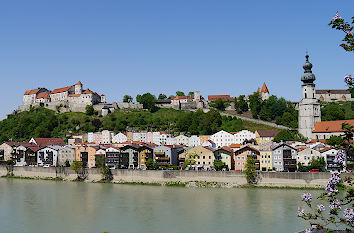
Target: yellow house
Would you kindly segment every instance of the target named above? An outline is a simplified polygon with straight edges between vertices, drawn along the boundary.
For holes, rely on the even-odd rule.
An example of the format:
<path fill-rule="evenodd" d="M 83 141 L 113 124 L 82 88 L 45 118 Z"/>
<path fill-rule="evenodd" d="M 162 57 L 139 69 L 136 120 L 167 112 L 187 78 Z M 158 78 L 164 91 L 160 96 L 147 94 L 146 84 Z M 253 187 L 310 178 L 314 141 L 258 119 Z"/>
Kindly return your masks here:
<path fill-rule="evenodd" d="M 75 148 L 75 160 L 77 161 L 81 161 L 83 162 L 83 166 L 86 167 L 90 168 L 95 167 L 95 164 L 96 152 L 99 148 L 96 146 L 82 146 Z"/>
<path fill-rule="evenodd" d="M 256 137 L 256 141 L 258 145 L 264 145 L 269 143 L 273 141 L 274 137 L 278 134 L 278 131 L 274 130 L 257 130 L 255 133 Z"/>
<path fill-rule="evenodd" d="M 234 170 L 234 165 L 233 158 L 234 154 L 232 149 L 229 147 L 225 146 L 223 147 L 218 149 L 214 151 L 214 153 L 215 159 L 220 160 L 225 163 L 228 167 L 229 170 Z"/>
<path fill-rule="evenodd" d="M 127 141 L 133 141 L 133 132 L 128 132 L 126 133 Z"/>
<path fill-rule="evenodd" d="M 263 171 L 267 171 L 272 170 L 272 145 L 274 145 L 274 143 L 270 143 L 260 146 L 259 150 L 260 154 L 260 170 Z"/>
<path fill-rule="evenodd" d="M 198 169 L 209 169 L 213 167 L 214 157 L 213 149 L 209 147 L 204 147 L 200 145 L 191 149 L 186 153 L 185 158 L 188 159 L 194 159 L 195 161 L 195 167 Z"/>
<path fill-rule="evenodd" d="M 153 159 L 153 149 L 149 147 L 145 146 L 143 146 L 139 148 L 139 168 L 145 170 L 146 168 L 146 161 L 149 159 Z"/>

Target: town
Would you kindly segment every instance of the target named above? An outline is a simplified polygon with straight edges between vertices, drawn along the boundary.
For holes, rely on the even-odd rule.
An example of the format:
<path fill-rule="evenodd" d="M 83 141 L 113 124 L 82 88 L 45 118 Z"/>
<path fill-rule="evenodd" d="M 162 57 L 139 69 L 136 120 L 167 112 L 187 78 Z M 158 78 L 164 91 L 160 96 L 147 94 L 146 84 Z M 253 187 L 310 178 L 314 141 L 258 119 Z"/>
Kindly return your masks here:
<path fill-rule="evenodd" d="M 297 104 L 299 123 L 298 132 L 303 136 L 305 140 L 293 141 L 274 140 L 281 130 L 243 130 L 236 132 L 228 132 L 221 130 L 211 135 L 189 135 L 180 134 L 176 135 L 160 131 L 137 131 L 115 132 L 107 130 L 75 134 L 65 142 L 62 138 L 33 138 L 26 142 L 16 142 L 12 141 L 4 142 L 0 146 L 0 157 L 2 162 L 13 161 L 13 166 L 35 166 L 48 167 L 69 166 L 75 161 L 81 161 L 84 168 L 97 168 L 97 159 L 104 159 L 104 165 L 112 169 L 168 169 L 244 171 L 249 157 L 253 158 L 257 170 L 262 171 L 292 172 L 299 171 L 306 171 L 306 167 L 313 171 L 345 171 L 346 167 L 339 166 L 334 162 L 338 149 L 326 142 L 332 137 L 344 136 L 343 124 L 354 126 L 354 120 L 321 121 L 320 100 L 335 101 L 351 99 L 351 95 L 345 90 L 315 90 L 315 76 L 312 72 L 312 64 L 308 61 L 310 56 L 306 55 L 306 60 L 303 66 L 304 72 L 301 78 L 302 84 L 302 100 Z M 83 90 L 82 83 L 78 81 L 75 85 L 50 91 L 44 88 L 26 91 L 23 100 L 22 111 L 35 104 L 50 107 L 61 105 L 68 105 L 70 109 L 84 109 L 91 105 L 99 106 L 100 110 L 111 109 L 105 104 L 105 95 L 100 95 L 88 89 Z M 158 102 L 158 104 L 180 109 L 210 108 L 209 104 L 218 99 L 231 99 L 230 95 L 219 95 L 209 96 L 207 102 L 198 92 L 194 92 L 192 96 L 177 96 Z M 269 91 L 265 83 L 257 91 L 263 101 L 269 98 Z M 350 154 L 347 160 L 351 160 Z"/>

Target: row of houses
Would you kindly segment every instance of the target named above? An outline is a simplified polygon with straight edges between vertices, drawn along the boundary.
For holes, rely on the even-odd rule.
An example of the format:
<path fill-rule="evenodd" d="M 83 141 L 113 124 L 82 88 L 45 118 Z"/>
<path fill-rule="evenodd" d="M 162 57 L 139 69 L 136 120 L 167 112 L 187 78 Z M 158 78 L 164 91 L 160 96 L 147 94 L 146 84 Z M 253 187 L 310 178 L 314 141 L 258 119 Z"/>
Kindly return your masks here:
<path fill-rule="evenodd" d="M 115 133 L 104 129 L 102 132 L 90 132 L 86 134 L 78 134 L 73 136 L 68 142 L 71 144 L 88 142 L 86 143 L 102 144 L 123 143 L 129 141 L 136 141 L 146 143 L 152 143 L 158 145 L 182 145 L 190 147 L 194 147 L 200 145 L 208 146 L 210 143 L 215 145 L 218 149 L 224 146 L 229 146 L 232 144 L 243 144 L 245 141 L 256 140 L 258 144 L 264 144 L 270 142 L 279 131 L 266 130 L 262 130 L 254 132 L 247 130 L 243 130 L 236 132 L 227 132 L 222 130 L 212 135 L 205 135 L 199 136 L 195 135 L 189 136 L 183 135 L 175 136 L 162 131 L 156 132 L 137 132 Z"/>
<path fill-rule="evenodd" d="M 188 169 L 202 170 L 214 170 L 214 161 L 221 161 L 227 166 L 227 170 L 244 171 L 248 157 L 252 157 L 256 162 L 257 168 L 262 171 L 296 171 L 299 163 L 304 166 L 308 166 L 312 159 L 317 158 L 324 158 L 327 170 L 342 170 L 333 162 L 338 150 L 320 142 L 306 144 L 301 142 L 279 143 L 270 142 L 262 145 L 258 145 L 254 142 L 245 144 L 232 144 L 229 146 L 218 147 L 214 144 L 207 142 L 203 145 L 199 145 L 194 147 L 187 147 L 183 145 L 159 145 L 140 142 L 127 142 L 115 144 L 100 144 L 79 143 L 72 145 L 66 145 L 62 139 L 50 138 L 33 138 L 28 142 L 6 142 L 0 145 L 0 161 L 15 160 L 15 166 L 41 166 L 45 167 L 68 166 L 74 161 L 82 161 L 84 166 L 88 168 L 95 168 L 99 157 L 104 158 L 105 165 L 111 168 L 128 169 L 147 169 L 146 162 L 150 159 L 154 161 L 161 167 L 167 167 L 171 166 L 182 167 L 187 159 L 193 160 L 193 163 L 189 163 Z"/>

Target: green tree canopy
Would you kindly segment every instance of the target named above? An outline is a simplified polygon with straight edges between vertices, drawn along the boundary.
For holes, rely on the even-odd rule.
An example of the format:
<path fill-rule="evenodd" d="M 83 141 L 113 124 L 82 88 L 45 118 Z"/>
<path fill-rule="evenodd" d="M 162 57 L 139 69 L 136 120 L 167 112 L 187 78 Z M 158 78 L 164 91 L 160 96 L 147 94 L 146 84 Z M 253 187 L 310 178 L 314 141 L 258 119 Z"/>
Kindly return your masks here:
<path fill-rule="evenodd" d="M 180 91 L 176 91 L 176 95 L 179 96 L 185 96 L 184 92 Z"/>
<path fill-rule="evenodd" d="M 133 101 L 133 97 L 129 95 L 124 95 L 123 98 L 123 102 L 129 103 Z"/>
<path fill-rule="evenodd" d="M 224 111 L 226 107 L 230 106 L 229 101 L 225 100 L 221 98 L 219 98 L 213 101 L 209 104 L 210 106 L 219 110 Z"/>
<path fill-rule="evenodd" d="M 148 109 L 150 112 L 154 112 L 158 109 L 155 104 L 156 98 L 155 96 L 150 93 L 146 93 L 140 96 L 139 94 L 137 97 L 137 101 L 142 104 L 144 109 Z"/>
<path fill-rule="evenodd" d="M 159 100 L 163 100 L 167 99 L 167 96 L 165 94 L 161 93 L 162 94 L 159 94 L 158 98 Z"/>
<path fill-rule="evenodd" d="M 86 109 L 86 115 L 90 116 L 94 115 L 95 111 L 92 105 L 87 105 L 85 109 Z"/>
<path fill-rule="evenodd" d="M 329 121 L 340 120 L 344 120 L 345 118 L 345 110 L 339 105 L 335 103 L 331 103 L 321 108 L 321 115 L 322 121 Z"/>

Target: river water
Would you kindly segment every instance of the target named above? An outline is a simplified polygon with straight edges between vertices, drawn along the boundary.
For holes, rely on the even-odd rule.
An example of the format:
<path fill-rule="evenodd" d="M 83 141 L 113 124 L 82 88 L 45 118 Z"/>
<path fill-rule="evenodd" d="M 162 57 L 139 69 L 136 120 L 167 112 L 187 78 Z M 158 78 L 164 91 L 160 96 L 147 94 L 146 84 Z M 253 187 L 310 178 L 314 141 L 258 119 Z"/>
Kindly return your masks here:
<path fill-rule="evenodd" d="M 216 189 L 149 186 L 141 185 L 105 184 L 9 179 L 0 179 L 0 233 L 7 233 L 78 233 L 127 232 L 138 233 L 151 232 L 162 233 L 166 232 L 177 233 L 184 232 L 189 233 L 200 233 L 243 232 L 251 233 L 264 232 L 280 233 L 285 232 L 297 232 L 307 227 L 307 223 L 296 217 L 297 210 L 303 190 L 253 189 Z M 310 191 L 314 193 L 319 191 Z"/>

